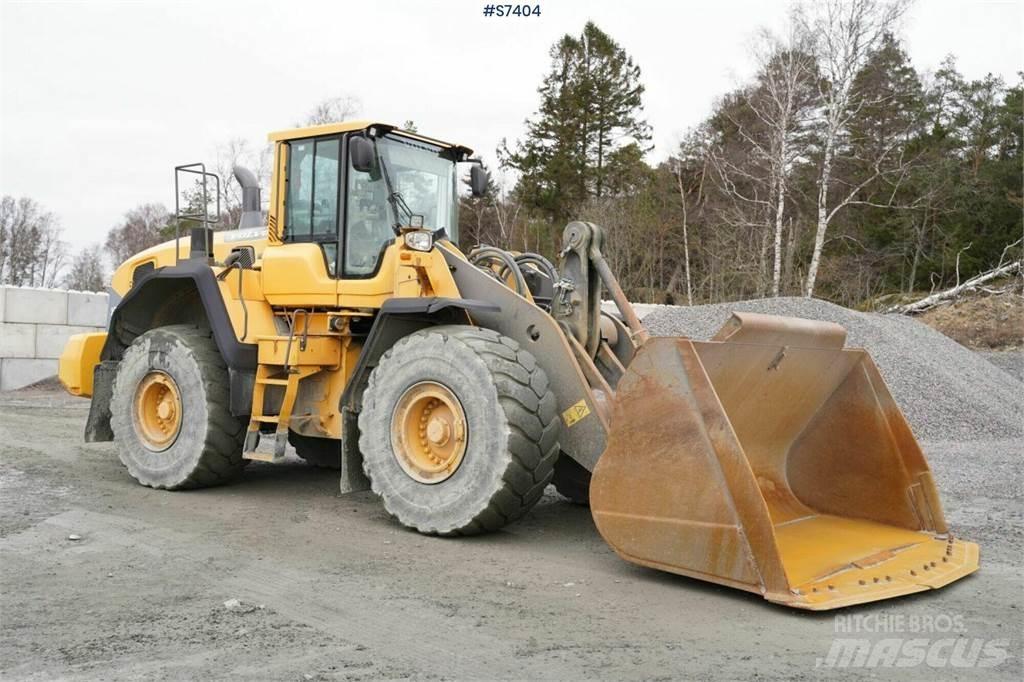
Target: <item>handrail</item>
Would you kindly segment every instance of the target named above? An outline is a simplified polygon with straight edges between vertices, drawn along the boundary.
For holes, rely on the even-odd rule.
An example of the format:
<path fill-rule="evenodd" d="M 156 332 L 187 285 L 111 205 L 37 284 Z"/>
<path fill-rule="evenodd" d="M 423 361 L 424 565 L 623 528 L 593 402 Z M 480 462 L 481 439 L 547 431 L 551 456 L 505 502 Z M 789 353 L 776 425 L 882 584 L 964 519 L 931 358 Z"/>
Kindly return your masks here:
<path fill-rule="evenodd" d="M 193 163 L 175 166 L 175 263 L 180 262 L 180 224 L 182 220 L 192 221 L 201 223 L 204 230 L 204 240 L 208 257 L 212 258 L 212 242 L 209 238 L 209 230 L 211 225 L 215 225 L 220 221 L 221 205 L 221 183 L 218 175 L 207 171 L 204 163 Z M 201 176 L 203 213 L 181 213 L 181 172 Z M 209 195 L 208 178 L 212 178 L 215 183 L 216 211 L 212 220 L 209 211 Z"/>

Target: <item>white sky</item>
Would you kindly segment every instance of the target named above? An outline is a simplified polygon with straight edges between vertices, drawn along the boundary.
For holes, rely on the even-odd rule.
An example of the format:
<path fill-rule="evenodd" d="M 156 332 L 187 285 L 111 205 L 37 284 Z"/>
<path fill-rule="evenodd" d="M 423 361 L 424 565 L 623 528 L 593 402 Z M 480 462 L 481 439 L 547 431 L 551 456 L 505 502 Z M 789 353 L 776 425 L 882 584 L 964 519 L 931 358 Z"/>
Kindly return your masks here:
<path fill-rule="evenodd" d="M 101 240 L 126 210 L 142 202 L 158 201 L 173 208 L 173 165 L 203 160 L 213 162 L 216 146 L 235 136 L 260 144 L 269 131 L 293 126 L 318 100 L 347 93 L 362 99 L 363 116 L 397 124 L 412 118 L 422 133 L 475 147 L 490 163 L 501 137 L 516 138 L 537 103 L 536 88 L 548 68 L 548 47 L 565 32 L 578 33 L 590 18 L 622 44 L 642 68 L 647 116 L 654 129 L 653 161 L 666 157 L 687 129 L 705 117 L 713 101 L 750 72 L 748 46 L 757 27 L 779 25 L 789 5 L 785 0 L 652 1 L 636 0 L 540 0 L 541 17 L 483 18 L 484 0 L 329 2 L 20 2 L 0 0 L 0 194 L 29 195 L 58 215 L 73 248 Z M 934 69 L 946 54 L 956 54 L 961 71 L 974 79 L 992 71 L 1012 83 L 1024 65 L 1024 3 L 1011 0 L 919 0 L 903 24 L 907 48 L 918 69 Z"/>

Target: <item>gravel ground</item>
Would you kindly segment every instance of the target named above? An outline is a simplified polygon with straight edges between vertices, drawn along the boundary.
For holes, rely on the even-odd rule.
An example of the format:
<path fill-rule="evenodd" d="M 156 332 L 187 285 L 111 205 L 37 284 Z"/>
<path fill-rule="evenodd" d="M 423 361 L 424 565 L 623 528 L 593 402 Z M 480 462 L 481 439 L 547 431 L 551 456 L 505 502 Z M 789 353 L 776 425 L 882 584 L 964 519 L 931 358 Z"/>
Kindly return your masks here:
<path fill-rule="evenodd" d="M 665 336 L 680 335 L 703 340 L 713 336 L 734 310 L 783 315 L 836 322 L 848 330 L 847 346 L 864 348 L 871 354 L 919 438 L 971 440 L 993 438 L 1020 438 L 1024 432 L 1024 383 L 979 354 L 962 346 L 927 326 L 907 317 L 856 312 L 822 300 L 798 298 L 781 298 L 689 307 L 675 306 L 641 306 L 639 311 L 652 334 Z"/>
<path fill-rule="evenodd" d="M 757 596 L 628 564 L 603 544 L 586 509 L 567 503 L 550 489 L 530 515 L 495 534 L 457 540 L 425 537 L 398 527 L 369 492 L 339 496 L 337 473 L 311 468 L 291 457 L 282 464 L 253 463 L 231 486 L 177 493 L 144 489 L 128 477 L 111 444 L 82 444 L 81 435 L 88 404 L 46 387 L 0 395 L 0 678 L 13 680 L 178 679 L 300 680 L 471 679 L 934 679 L 1021 680 L 1024 624 L 1024 483 L 1022 479 L 1021 382 L 985 359 L 912 320 L 859 314 L 819 301 L 787 299 L 690 308 L 640 307 L 654 333 L 709 337 L 735 308 L 835 320 L 849 329 L 851 345 L 868 347 L 922 440 L 953 533 L 981 544 L 982 570 L 941 590 L 825 613 L 800 612 L 771 605 Z M 903 659 L 909 667 L 820 667 L 837 641 L 864 640 L 877 652 L 913 641 L 931 651 L 995 650 L 983 663 Z"/>
<path fill-rule="evenodd" d="M 291 459 L 279 465 L 253 463 L 232 486 L 176 493 L 146 489 L 130 479 L 110 445 L 80 442 L 88 403 L 51 392 L 0 393 L 0 680 L 171 680 L 606 679 L 913 679 L 1020 680 L 1024 601 L 1020 551 L 1023 534 L 1019 441 L 994 439 L 972 442 L 924 441 L 950 522 L 957 533 L 982 544 L 982 570 L 943 589 L 828 613 L 801 612 L 774 606 L 753 595 L 628 564 L 614 555 L 597 534 L 588 512 L 548 491 L 530 515 L 496 534 L 464 539 L 427 538 L 400 528 L 368 492 L 339 497 L 337 475 Z M 820 668 L 836 641 L 854 638 L 880 648 L 912 640 L 943 649 L 980 642 L 1009 654 L 993 667 L 933 667 L 923 660 L 906 667 Z"/>

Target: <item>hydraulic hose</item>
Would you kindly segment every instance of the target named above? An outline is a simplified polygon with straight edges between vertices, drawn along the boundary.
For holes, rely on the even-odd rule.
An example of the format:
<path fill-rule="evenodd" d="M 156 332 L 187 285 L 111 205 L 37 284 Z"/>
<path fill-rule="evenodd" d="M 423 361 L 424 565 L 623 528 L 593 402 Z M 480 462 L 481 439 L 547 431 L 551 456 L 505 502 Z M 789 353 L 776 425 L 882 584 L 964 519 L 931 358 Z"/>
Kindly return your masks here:
<path fill-rule="evenodd" d="M 469 255 L 469 261 L 474 265 L 493 272 L 487 263 L 497 263 L 503 266 L 501 271 L 493 274 L 496 278 L 503 279 L 510 272 L 513 277 L 513 290 L 520 295 L 526 295 L 528 287 L 519 265 L 510 252 L 495 247 L 485 246 L 478 246 Z"/>
<path fill-rule="evenodd" d="M 557 282 L 559 278 L 557 270 L 553 264 L 543 256 L 537 253 L 527 252 L 519 255 L 514 258 L 515 262 L 521 267 L 524 265 L 533 265 L 543 272 L 550 280 L 553 286 Z"/>

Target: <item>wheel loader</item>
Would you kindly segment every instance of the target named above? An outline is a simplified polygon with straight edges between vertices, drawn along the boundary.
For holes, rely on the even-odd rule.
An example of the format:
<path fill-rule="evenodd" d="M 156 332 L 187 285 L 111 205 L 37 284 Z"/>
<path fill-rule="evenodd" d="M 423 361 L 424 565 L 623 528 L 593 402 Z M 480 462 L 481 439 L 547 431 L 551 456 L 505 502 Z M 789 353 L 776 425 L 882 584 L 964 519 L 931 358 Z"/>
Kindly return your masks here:
<path fill-rule="evenodd" d="M 845 346 L 845 329 L 823 321 L 736 313 L 710 341 L 652 336 L 643 328 L 602 254 L 606 233 L 594 223 L 572 222 L 565 229 L 557 266 L 539 255 L 483 246 L 463 253 L 458 246 L 460 180 L 468 164 L 471 193 L 482 196 L 489 179 L 470 149 L 368 120 L 273 132 L 273 170 L 267 214 L 253 173 L 235 168 L 243 199 L 238 229 L 216 232 L 221 180 L 198 163 L 175 168 L 176 195 L 192 199 L 176 208 L 176 238 L 129 258 L 112 274 L 109 331 L 71 337 L 60 361 L 60 378 L 70 393 L 91 398 L 85 440 L 114 442 L 127 472 L 142 484 L 168 491 L 221 484 L 239 475 L 250 460 L 280 461 L 289 442 L 308 463 L 339 469 L 342 492 L 372 489 L 397 521 L 424 534 L 455 536 L 495 531 L 528 513 L 550 483 L 574 502 L 589 505 L 600 535 L 626 561 L 760 594 L 772 602 L 804 609 L 830 609 L 941 587 L 978 569 L 979 549 L 950 533 L 924 453 L 867 352 Z"/>

